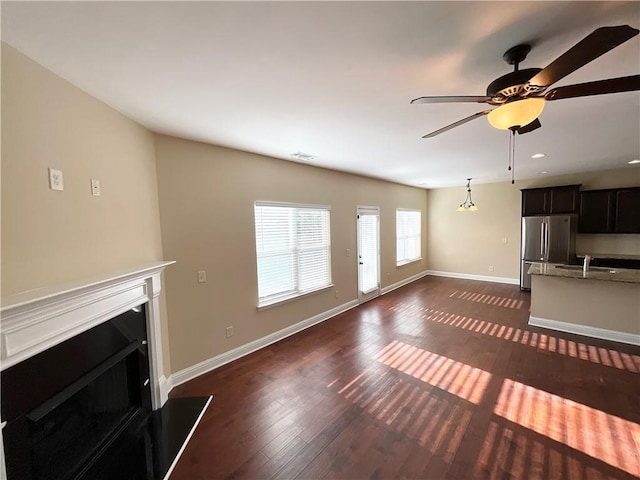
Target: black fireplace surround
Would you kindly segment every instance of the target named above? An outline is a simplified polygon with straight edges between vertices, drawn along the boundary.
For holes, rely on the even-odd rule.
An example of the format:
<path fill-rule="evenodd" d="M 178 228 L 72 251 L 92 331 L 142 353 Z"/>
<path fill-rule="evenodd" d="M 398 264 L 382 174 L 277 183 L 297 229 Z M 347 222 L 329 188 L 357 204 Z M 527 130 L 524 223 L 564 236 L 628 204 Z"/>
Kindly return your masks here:
<path fill-rule="evenodd" d="M 141 305 L 3 371 L 1 377 L 1 403 L 2 419 L 7 422 L 3 432 L 5 458 L 8 480 L 68 480 L 129 479 L 152 480 L 164 477 L 209 399 L 205 398 L 169 400 L 161 410 L 152 413 L 151 390 L 145 308 Z"/>

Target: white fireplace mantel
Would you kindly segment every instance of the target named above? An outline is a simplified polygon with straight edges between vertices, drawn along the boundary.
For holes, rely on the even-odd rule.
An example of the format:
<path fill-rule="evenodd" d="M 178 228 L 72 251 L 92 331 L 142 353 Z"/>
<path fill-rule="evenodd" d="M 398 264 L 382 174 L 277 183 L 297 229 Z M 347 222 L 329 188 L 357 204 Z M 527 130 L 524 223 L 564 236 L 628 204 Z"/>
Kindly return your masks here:
<path fill-rule="evenodd" d="M 166 381 L 163 370 L 159 296 L 161 288 L 160 276 L 165 267 L 176 262 L 164 261 L 145 264 L 137 268 L 61 286 L 43 288 L 20 293 L 3 299 L 0 311 L 0 369 L 4 370 L 16 364 L 137 306 L 146 304 L 148 343 L 150 355 L 150 377 L 153 409 L 159 409 L 167 401 Z"/>

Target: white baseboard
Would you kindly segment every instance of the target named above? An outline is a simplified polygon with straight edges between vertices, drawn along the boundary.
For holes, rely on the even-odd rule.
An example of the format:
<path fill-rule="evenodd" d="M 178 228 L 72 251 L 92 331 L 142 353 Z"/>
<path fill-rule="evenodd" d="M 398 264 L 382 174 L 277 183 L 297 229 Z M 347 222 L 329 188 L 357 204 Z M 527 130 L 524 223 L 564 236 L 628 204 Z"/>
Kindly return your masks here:
<path fill-rule="evenodd" d="M 530 315 L 528 324 L 532 326 L 541 327 L 564 332 L 582 335 L 590 337 L 635 345 L 640 345 L 640 335 L 588 326 L 531 316 Z"/>
<path fill-rule="evenodd" d="M 405 279 L 382 288 L 381 287 L 380 294 L 383 295 L 401 287 L 413 282 L 427 275 L 429 271 L 424 271 L 419 273 Z"/>
<path fill-rule="evenodd" d="M 251 342 L 182 370 L 171 375 L 168 382 L 172 387 L 177 386 L 215 369 L 283 339 L 321 322 L 325 321 L 350 309 L 358 305 L 358 300 L 353 300 L 326 311 L 283 329 Z"/>
<path fill-rule="evenodd" d="M 173 387 L 171 375 L 168 379 L 164 374 L 159 379 L 160 398 L 163 405 L 166 401 L 168 397 L 168 393 L 170 392 Z"/>
<path fill-rule="evenodd" d="M 455 278 L 488 282 L 502 283 L 506 284 L 519 285 L 520 283 L 520 278 L 503 277 L 469 274 L 450 272 L 427 270 L 426 274 L 436 276 Z"/>

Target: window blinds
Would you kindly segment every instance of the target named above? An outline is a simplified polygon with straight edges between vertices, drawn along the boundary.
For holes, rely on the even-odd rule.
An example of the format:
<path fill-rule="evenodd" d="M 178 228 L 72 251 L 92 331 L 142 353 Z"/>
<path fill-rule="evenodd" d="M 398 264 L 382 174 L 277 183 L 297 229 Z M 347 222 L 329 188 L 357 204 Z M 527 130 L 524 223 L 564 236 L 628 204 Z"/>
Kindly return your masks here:
<path fill-rule="evenodd" d="M 417 210 L 396 210 L 396 217 L 397 256 L 397 265 L 402 265 L 421 258 L 421 211 Z"/>
<path fill-rule="evenodd" d="M 258 306 L 265 306 L 324 288 L 331 285 L 330 244 L 330 212 L 328 207 L 296 205 L 282 205 L 263 203 L 255 203 L 255 218 L 258 288 Z"/>

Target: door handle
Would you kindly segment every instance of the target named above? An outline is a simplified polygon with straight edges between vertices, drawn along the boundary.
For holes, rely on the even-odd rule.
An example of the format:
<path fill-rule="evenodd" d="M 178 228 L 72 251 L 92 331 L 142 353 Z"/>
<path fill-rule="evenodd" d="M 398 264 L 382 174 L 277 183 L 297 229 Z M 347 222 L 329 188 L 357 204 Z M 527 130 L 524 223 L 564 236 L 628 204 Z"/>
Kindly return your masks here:
<path fill-rule="evenodd" d="M 545 261 L 548 261 L 549 251 L 549 225 L 545 223 Z"/>
<path fill-rule="evenodd" d="M 359 262 L 360 265 L 364 265 L 364 262 Z"/>

